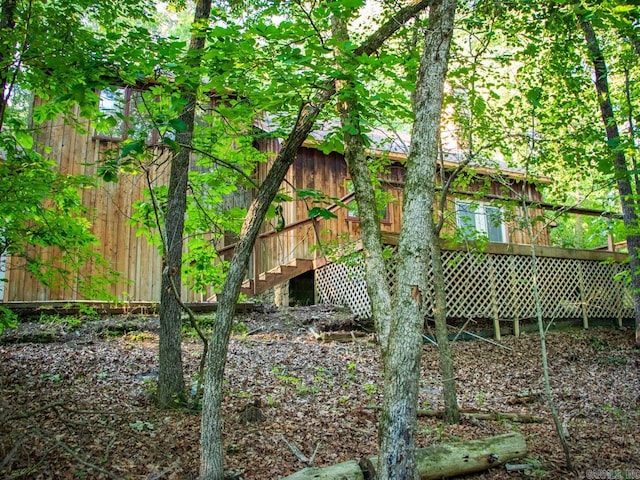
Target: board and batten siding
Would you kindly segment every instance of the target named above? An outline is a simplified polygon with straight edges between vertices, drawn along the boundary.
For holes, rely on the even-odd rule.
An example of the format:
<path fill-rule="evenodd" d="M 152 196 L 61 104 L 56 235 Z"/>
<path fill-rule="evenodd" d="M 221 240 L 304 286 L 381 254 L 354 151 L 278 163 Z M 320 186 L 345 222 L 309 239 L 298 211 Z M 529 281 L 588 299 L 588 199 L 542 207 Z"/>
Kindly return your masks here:
<path fill-rule="evenodd" d="M 104 182 L 98 179 L 96 187 L 81 190 L 82 202 L 93 222 L 92 231 L 100 243 L 96 248 L 112 269 L 121 273 L 120 281 L 109 286 L 109 293 L 124 301 L 131 300 L 150 301 L 159 300 L 162 260 L 157 247 L 148 244 L 144 236 L 136 236 L 136 227 L 128 224 L 135 202 L 145 199 L 143 193 L 147 186 L 145 175 L 123 175 L 115 182 Z M 86 120 L 83 126 L 89 134 L 82 133 L 60 118 L 45 124 L 37 131 L 36 138 L 37 144 L 51 147 L 49 155 L 57 164 L 62 174 L 95 176 L 99 160 L 103 159 L 106 151 L 118 146 L 112 142 L 94 137 L 91 125 Z M 24 259 L 8 257 L 7 261 L 6 282 L 3 301 L 85 300 L 77 290 L 77 278 L 68 278 L 49 286 L 43 285 L 24 269 Z M 104 274 L 104 270 L 100 265 L 90 264 L 81 268 L 77 274 L 87 280 Z M 162 166 L 152 172 L 156 184 L 165 182 L 168 177 L 168 162 L 158 162 Z M 45 260 L 55 260 L 57 256 L 55 249 L 38 249 Z M 167 155 L 162 150 L 158 149 L 158 155 Z"/>
<path fill-rule="evenodd" d="M 268 271 L 297 258 L 316 259 L 324 254 L 319 247 L 319 243 L 333 253 L 338 242 L 353 241 L 360 239 L 360 227 L 358 219 L 350 216 L 346 208 L 330 208 L 337 217 L 329 219 L 317 218 L 315 228 L 312 222 L 308 222 L 308 210 L 314 206 L 331 207 L 332 198 L 353 200 L 348 187 L 349 175 L 343 156 L 336 152 L 324 153 L 316 148 L 307 146 L 301 148 L 282 185 L 280 192 L 289 196 L 292 200 L 281 203 L 286 227 L 284 231 L 273 235 L 275 220 L 269 220 L 263 225 L 261 235 L 256 242 L 257 264 L 252 263 L 249 276 L 253 277 L 254 267 L 260 273 Z M 445 212 L 446 219 L 443 233 L 452 233 L 456 227 L 455 202 L 457 198 L 473 202 L 472 194 L 480 191 L 492 198 L 508 198 L 516 203 L 520 197 L 532 202 L 541 201 L 541 195 L 534 186 L 519 179 L 508 178 L 492 179 L 486 175 L 477 175 L 467 184 L 465 192 L 455 192 L 447 196 Z M 386 218 L 382 220 L 380 226 L 383 234 L 401 231 L 402 207 L 405 168 L 397 161 L 379 178 L 381 186 L 393 197 L 386 207 Z M 530 234 L 520 226 L 523 215 L 522 207 L 505 207 L 507 237 L 508 243 L 530 244 Z M 538 222 L 532 226 L 536 245 L 546 245 L 550 243 L 548 228 Z M 325 203 L 315 203 L 310 199 L 300 199 L 295 192 L 300 189 L 317 190 L 325 195 Z M 280 149 L 278 140 L 272 139 L 259 147 L 276 153 Z M 265 178 L 269 163 L 259 166 L 257 176 L 259 182 Z M 535 218 L 542 215 L 542 209 L 528 207 L 528 218 Z"/>
<path fill-rule="evenodd" d="M 318 220 L 315 226 L 308 220 L 308 210 L 316 206 L 330 207 L 332 200 L 317 205 L 310 199 L 300 199 L 296 193 L 296 189 L 313 189 L 323 192 L 326 198 L 347 198 L 349 176 L 343 156 L 335 152 L 325 154 L 311 145 L 301 148 L 282 185 L 281 192 L 293 199 L 282 203 L 285 224 L 292 227 L 277 235 L 268 235 L 274 230 L 275 220 L 270 218 L 264 223 L 256 247 L 257 257 L 247 273 L 252 278 L 255 267 L 261 273 L 298 258 L 316 258 L 322 254 L 316 245 L 335 246 L 338 239 L 358 240 L 360 236 L 359 219 L 350 217 L 346 208 L 333 208 L 336 218 Z M 129 224 L 136 202 L 143 200 L 147 184 L 145 175 L 122 174 L 118 182 L 108 183 L 98 180 L 95 187 L 81 190 L 81 198 L 93 222 L 92 231 L 100 243 L 96 248 L 112 269 L 121 273 L 120 280 L 109 287 L 109 293 L 123 301 L 159 301 L 162 261 L 157 245 L 149 245 L 145 237 L 136 235 L 137 227 Z M 99 162 L 117 143 L 95 137 L 92 126 L 86 120 L 83 126 L 88 133 L 83 133 L 61 118 L 42 125 L 37 132 L 36 141 L 51 148 L 49 156 L 56 161 L 61 173 L 95 177 Z M 8 257 L 4 295 L 0 300 L 11 301 L 84 300 L 78 291 L 76 275 L 56 285 L 45 286 L 24 269 L 24 259 Z M 387 218 L 380 223 L 383 234 L 400 231 L 402 215 L 402 190 L 404 182 L 404 166 L 396 161 L 380 178 L 381 184 L 394 198 L 387 206 Z M 533 201 L 540 200 L 540 195 L 534 186 L 514 179 L 508 187 L 492 179 L 489 183 L 490 194 L 497 196 L 523 196 Z M 274 138 L 259 138 L 254 146 L 267 154 L 267 161 L 258 165 L 254 174 L 258 184 L 264 179 L 270 166 L 281 147 L 281 140 Z M 509 242 L 526 244 L 530 242 L 527 232 L 517 228 L 517 208 L 513 219 L 508 224 Z M 158 161 L 150 173 L 155 185 L 168 183 L 169 161 Z M 255 192 L 245 190 L 230 196 L 227 201 L 228 206 L 248 206 Z M 91 264 L 81 268 L 77 276 L 87 279 L 100 277 L 104 272 L 103 267 Z M 453 230 L 455 223 L 454 197 L 450 195 L 445 213 L 449 217 L 446 229 Z M 466 187 L 469 193 L 487 187 L 487 176 L 479 176 Z M 534 226 L 538 245 L 549 245 L 548 229 Z M 209 295 L 195 294 L 183 287 L 182 296 L 185 301 L 204 301 Z M 37 251 L 45 260 L 58 258 L 55 249 L 41 249 Z M 169 150 L 157 147 L 155 153 L 158 158 L 168 160 Z M 530 208 L 529 215 L 535 217 L 543 212 Z M 232 244 L 236 239 L 229 235 L 224 244 Z"/>

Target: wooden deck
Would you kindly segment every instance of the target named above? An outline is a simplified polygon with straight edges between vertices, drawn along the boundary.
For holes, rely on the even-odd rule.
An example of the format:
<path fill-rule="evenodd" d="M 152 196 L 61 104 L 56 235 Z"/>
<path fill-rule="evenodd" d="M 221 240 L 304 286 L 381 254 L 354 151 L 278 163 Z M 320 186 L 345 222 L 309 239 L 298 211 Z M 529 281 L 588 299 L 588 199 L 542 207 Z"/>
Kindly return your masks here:
<path fill-rule="evenodd" d="M 611 319 L 621 326 L 624 319 L 633 318 L 633 308 L 629 287 L 620 279 L 627 270 L 626 255 L 620 253 L 535 246 L 535 262 L 529 245 L 489 244 L 483 252 L 473 251 L 460 246 L 453 248 L 444 244 L 442 252 L 447 300 L 447 317 L 463 320 L 491 319 L 496 332 L 500 332 L 500 322 L 509 322 L 517 335 L 520 320 L 536 318 L 536 294 L 534 290 L 534 278 L 543 318 L 547 321 L 578 318 L 587 329 L 590 319 Z M 370 315 L 370 304 L 364 280 L 364 266 L 332 263 L 316 271 L 317 286 L 321 301 L 345 305 L 358 315 L 365 317 Z M 396 283 L 395 264 L 391 261 L 388 266 L 388 282 L 391 289 Z M 397 245 L 398 235 L 385 235 L 385 243 Z M 427 301 L 432 301 L 433 289 L 427 294 Z"/>

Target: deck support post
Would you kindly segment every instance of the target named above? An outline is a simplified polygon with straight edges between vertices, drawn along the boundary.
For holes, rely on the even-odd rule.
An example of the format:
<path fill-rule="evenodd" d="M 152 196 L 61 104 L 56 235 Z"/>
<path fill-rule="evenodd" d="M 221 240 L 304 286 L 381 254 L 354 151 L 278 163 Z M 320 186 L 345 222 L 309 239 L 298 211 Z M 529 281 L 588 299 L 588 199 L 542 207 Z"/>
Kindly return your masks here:
<path fill-rule="evenodd" d="M 290 290 L 289 286 L 290 284 L 289 280 L 287 280 L 278 284 L 273 287 L 274 297 L 274 304 L 279 307 L 288 307 L 290 304 Z"/>
<path fill-rule="evenodd" d="M 585 330 L 589 328 L 589 322 L 587 308 L 587 295 L 584 278 L 584 274 L 581 262 L 578 262 L 579 282 L 580 299 L 582 315 L 583 319 L 583 327 Z"/>
<path fill-rule="evenodd" d="M 259 267 L 260 263 L 259 258 L 259 249 L 260 249 L 258 240 L 253 245 L 253 280 L 254 278 L 253 285 L 253 294 L 256 295 L 258 294 L 257 286 L 259 274 Z"/>
<path fill-rule="evenodd" d="M 497 297 L 495 275 L 495 270 L 493 258 L 492 256 L 489 256 L 490 281 L 491 287 L 491 302 L 494 332 L 495 339 L 500 342 L 501 336 L 499 316 L 499 310 L 497 301 Z"/>
<path fill-rule="evenodd" d="M 513 315 L 513 333 L 516 338 L 519 338 L 520 334 L 520 323 L 518 305 L 518 297 L 516 288 L 517 282 L 515 260 L 513 256 L 511 256 L 509 262 L 510 289 L 511 299 L 511 307 Z"/>

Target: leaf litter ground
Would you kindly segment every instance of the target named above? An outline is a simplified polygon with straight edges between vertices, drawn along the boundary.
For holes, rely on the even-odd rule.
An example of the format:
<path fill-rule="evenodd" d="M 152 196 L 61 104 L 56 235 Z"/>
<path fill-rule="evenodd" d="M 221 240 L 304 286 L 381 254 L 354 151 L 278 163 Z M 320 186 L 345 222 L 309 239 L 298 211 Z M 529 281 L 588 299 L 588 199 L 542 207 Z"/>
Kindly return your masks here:
<path fill-rule="evenodd" d="M 139 329 L 117 337 L 83 326 L 70 330 L 59 326 L 53 343 L 21 343 L 20 332 L 42 329 L 40 325 L 24 324 L 21 329 L 5 332 L 0 350 L 0 477 L 8 479 L 72 479 L 77 478 L 196 479 L 199 460 L 200 416 L 197 411 L 158 411 L 152 400 L 157 368 L 157 319 L 134 319 Z M 327 306 L 265 311 L 240 318 L 250 335 L 233 336 L 229 348 L 224 408 L 226 465 L 242 479 L 277 479 L 306 466 L 304 456 L 319 467 L 376 453 L 377 408 L 381 403 L 382 382 L 379 349 L 366 338 L 344 343 L 318 343 L 308 332 L 309 327 L 349 323 L 348 315 Z M 640 361 L 631 329 L 596 328 L 551 332 L 548 337 L 553 394 L 567 430 L 576 473 L 564 470 L 564 457 L 544 399 L 539 343 L 535 334 L 502 338 L 505 348 L 478 341 L 457 341 L 453 347 L 461 408 L 493 412 L 513 412 L 543 417 L 543 423 L 516 423 L 505 420 L 468 420 L 451 427 L 432 417 L 419 418 L 417 446 L 490 436 L 517 430 L 525 435 L 530 451 L 522 461 L 531 465 L 526 478 L 640 478 Z M 441 388 L 436 348 L 425 344 L 420 389 L 420 409 L 441 408 Z M 183 358 L 189 382 L 196 372 L 201 350 L 197 341 L 185 338 Z M 524 472 L 508 473 L 502 467 L 469 477 L 483 479 L 524 478 Z M 247 417 L 246 413 L 259 401 L 259 415 Z"/>

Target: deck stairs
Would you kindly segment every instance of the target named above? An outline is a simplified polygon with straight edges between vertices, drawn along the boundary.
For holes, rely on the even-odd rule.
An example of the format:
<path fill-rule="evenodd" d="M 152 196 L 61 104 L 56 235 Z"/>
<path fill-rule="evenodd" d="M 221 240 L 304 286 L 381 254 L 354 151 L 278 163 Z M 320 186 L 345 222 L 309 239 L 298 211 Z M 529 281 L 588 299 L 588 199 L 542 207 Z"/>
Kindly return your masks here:
<path fill-rule="evenodd" d="M 314 266 L 313 260 L 307 259 L 296 259 L 286 264 L 281 265 L 269 271 L 259 274 L 257 278 L 245 280 L 241 287 L 241 292 L 249 296 L 257 295 L 281 283 L 291 279 L 301 274 L 312 270 Z"/>

